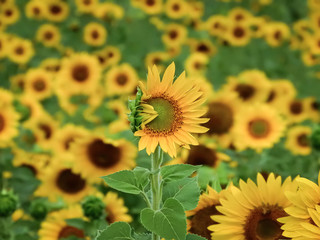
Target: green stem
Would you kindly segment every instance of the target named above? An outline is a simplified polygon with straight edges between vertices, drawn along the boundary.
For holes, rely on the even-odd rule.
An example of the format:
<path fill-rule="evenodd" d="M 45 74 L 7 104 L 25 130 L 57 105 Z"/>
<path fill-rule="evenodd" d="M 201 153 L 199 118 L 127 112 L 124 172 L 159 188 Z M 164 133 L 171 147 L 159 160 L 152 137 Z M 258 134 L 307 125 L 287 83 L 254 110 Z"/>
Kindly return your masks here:
<path fill-rule="evenodd" d="M 160 172 L 160 168 L 162 163 L 163 157 L 163 152 L 159 145 L 156 149 L 155 151 L 151 156 L 151 170 L 152 174 L 151 178 L 152 196 L 152 209 L 155 211 L 159 210 L 162 198 L 162 188 Z M 152 240 L 160 240 L 160 236 L 154 233 L 152 233 Z"/>

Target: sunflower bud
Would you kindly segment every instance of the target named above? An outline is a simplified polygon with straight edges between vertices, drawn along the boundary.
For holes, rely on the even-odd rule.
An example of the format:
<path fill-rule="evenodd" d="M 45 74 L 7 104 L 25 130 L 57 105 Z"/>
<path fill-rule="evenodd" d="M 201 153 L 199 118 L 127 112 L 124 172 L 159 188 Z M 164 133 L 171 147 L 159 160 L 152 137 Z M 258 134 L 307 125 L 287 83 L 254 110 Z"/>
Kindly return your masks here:
<path fill-rule="evenodd" d="M 103 212 L 104 207 L 105 207 L 103 203 L 100 198 L 93 196 L 88 196 L 84 201 L 82 204 L 82 208 L 85 216 L 93 220 L 95 219 L 99 219 Z"/>
<path fill-rule="evenodd" d="M 312 147 L 316 150 L 320 151 L 320 126 L 318 126 L 313 132 L 311 136 L 311 141 Z"/>
<path fill-rule="evenodd" d="M 30 116 L 30 109 L 19 102 L 20 101 L 15 100 L 13 104 L 15 108 L 15 110 L 19 113 L 21 117 L 20 118 L 20 122 L 23 122 L 27 120 Z"/>
<path fill-rule="evenodd" d="M 49 210 L 49 208 L 45 200 L 43 199 L 39 199 L 32 201 L 30 208 L 30 213 L 33 218 L 37 220 L 41 220 L 45 218 Z"/>
<path fill-rule="evenodd" d="M 17 197 L 11 192 L 3 191 L 0 195 L 0 217 L 7 217 L 9 216 L 16 210 L 17 206 Z"/>

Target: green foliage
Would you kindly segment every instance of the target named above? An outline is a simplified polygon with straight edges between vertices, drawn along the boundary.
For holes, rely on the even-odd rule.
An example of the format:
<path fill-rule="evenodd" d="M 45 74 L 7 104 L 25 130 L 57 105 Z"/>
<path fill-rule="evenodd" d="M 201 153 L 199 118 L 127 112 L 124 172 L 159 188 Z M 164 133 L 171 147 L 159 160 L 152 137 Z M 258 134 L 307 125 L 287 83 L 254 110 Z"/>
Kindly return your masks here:
<path fill-rule="evenodd" d="M 131 228 L 129 224 L 124 222 L 115 222 L 106 228 L 106 229 L 99 233 L 95 240 L 134 240 L 131 233 Z"/>
<path fill-rule="evenodd" d="M 144 226 L 149 230 L 167 239 L 185 240 L 186 234 L 186 218 L 183 206 L 181 204 L 179 201 L 173 198 L 168 198 L 164 203 L 163 207 L 159 210 L 155 211 L 149 208 L 142 210 L 141 215 L 141 221 Z"/>
<path fill-rule="evenodd" d="M 320 151 L 320 126 L 318 126 L 313 132 L 311 136 L 311 143 L 314 149 L 318 151 Z"/>
<path fill-rule="evenodd" d="M 187 164 L 178 164 L 176 165 L 170 165 L 162 167 L 160 171 L 162 176 L 163 180 L 167 182 L 183 179 L 189 176 L 200 168 L 200 166 L 196 166 Z"/>
<path fill-rule="evenodd" d="M 104 204 L 101 200 L 100 198 L 93 196 L 89 196 L 85 198 L 82 204 L 82 208 L 85 216 L 91 219 L 99 219 L 101 216 L 104 208 L 105 208 Z"/>
<path fill-rule="evenodd" d="M 5 190 L 3 190 L 0 194 L 0 217 L 7 217 L 9 216 L 16 210 L 18 203 L 17 197 L 11 191 L 9 192 Z"/>
<path fill-rule="evenodd" d="M 206 238 L 200 236 L 195 234 L 191 234 L 189 233 L 186 238 L 186 240 L 206 240 Z"/>
<path fill-rule="evenodd" d="M 49 207 L 45 199 L 41 198 L 40 199 L 36 199 L 32 201 L 30 208 L 30 213 L 32 217 L 38 220 L 41 220 L 45 218 L 49 210 Z"/>

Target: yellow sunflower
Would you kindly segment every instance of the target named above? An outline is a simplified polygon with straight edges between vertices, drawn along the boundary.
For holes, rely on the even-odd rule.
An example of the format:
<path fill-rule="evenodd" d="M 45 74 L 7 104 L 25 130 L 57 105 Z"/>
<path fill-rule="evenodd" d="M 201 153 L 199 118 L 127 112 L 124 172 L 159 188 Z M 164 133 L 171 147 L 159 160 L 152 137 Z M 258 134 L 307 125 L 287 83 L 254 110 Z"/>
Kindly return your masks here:
<path fill-rule="evenodd" d="M 35 192 L 35 195 L 38 196 L 48 197 L 51 202 L 57 201 L 59 197 L 62 197 L 65 202 L 70 203 L 74 203 L 78 202 L 88 195 L 95 191 L 91 185 L 88 179 L 75 172 L 72 167 L 62 165 L 64 159 L 55 158 L 57 159 L 53 159 L 52 163 L 44 169 L 44 174 L 40 177 L 41 184 Z"/>
<path fill-rule="evenodd" d="M 78 11 L 82 13 L 90 13 L 95 12 L 93 11 L 97 8 L 99 1 L 97 0 L 76 0 L 75 3 Z"/>
<path fill-rule="evenodd" d="M 13 137 L 17 136 L 18 132 L 18 128 L 17 130 L 19 116 L 17 112 L 10 106 L 0 106 L 0 145 L 7 144 Z"/>
<path fill-rule="evenodd" d="M 314 66 L 320 63 L 320 57 L 314 54 L 308 50 L 307 50 L 302 53 L 302 59 L 305 65 L 308 66 Z"/>
<path fill-rule="evenodd" d="M 148 14 L 158 14 L 162 12 L 163 8 L 163 0 L 142 0 L 138 2 L 138 6 L 144 11 Z"/>
<path fill-rule="evenodd" d="M 61 37 L 60 33 L 59 28 L 54 25 L 50 24 L 44 24 L 40 26 L 36 34 L 36 38 L 39 42 L 43 43 L 46 47 L 54 47 L 59 45 Z"/>
<path fill-rule="evenodd" d="M 106 68 L 110 66 L 116 65 L 120 60 L 121 59 L 121 55 L 120 51 L 117 47 L 111 46 L 107 46 L 107 47 L 95 53 L 96 56 L 102 68 Z"/>
<path fill-rule="evenodd" d="M 29 116 L 27 121 L 23 123 L 26 125 L 29 125 L 29 122 L 33 122 L 34 120 L 39 118 L 42 117 L 45 111 L 42 106 L 40 102 L 36 99 L 27 94 L 24 94 L 19 97 L 19 102 L 24 106 L 28 108 L 29 112 Z"/>
<path fill-rule="evenodd" d="M 299 177 L 296 180 L 298 186 L 298 190 L 294 192 L 287 192 L 286 195 L 292 205 L 285 208 L 285 212 L 290 215 L 279 219 L 279 222 L 284 223 L 282 227 L 283 231 L 284 229 L 283 235 L 293 240 L 308 240 L 319 239 L 320 234 L 319 229 L 319 221 L 318 214 L 319 216 L 320 188 L 319 189 L 320 182 L 320 173 L 319 171 L 318 180 L 318 185 L 315 183 L 305 178 Z"/>
<path fill-rule="evenodd" d="M 90 55 L 86 53 L 82 53 L 78 54 L 73 54 L 71 57 L 63 59 L 61 65 L 61 69 L 58 74 L 57 81 L 59 86 L 62 90 L 67 92 L 76 94 L 89 93 L 95 90 L 99 82 L 100 78 L 101 68 L 99 65 L 98 61 L 95 57 Z"/>
<path fill-rule="evenodd" d="M 312 120 L 312 121 L 319 122 L 320 120 L 320 105 L 318 100 L 314 97 L 308 97 L 304 99 L 303 100 L 307 109 L 307 112 L 308 118 Z"/>
<path fill-rule="evenodd" d="M 78 205 L 73 205 L 65 209 L 60 210 L 49 214 L 45 220 L 41 224 L 41 226 L 38 232 L 39 240 L 57 240 L 73 236 L 79 239 L 89 240 L 89 237 L 86 237 L 85 233 L 83 230 L 67 224 L 66 220 L 69 219 L 80 218 L 85 219 L 81 207 Z"/>
<path fill-rule="evenodd" d="M 113 22 L 111 21 L 122 19 L 124 15 L 124 9 L 120 6 L 111 2 L 105 2 L 98 4 L 94 12 L 94 16 L 101 19 L 102 20 L 108 22 Z"/>
<path fill-rule="evenodd" d="M 128 64 L 125 63 L 118 66 L 116 66 L 112 68 L 106 73 L 105 78 L 105 82 L 106 92 L 108 96 L 118 95 L 129 94 L 133 93 L 137 86 L 138 82 L 138 77 L 136 72 L 134 68 Z"/>
<path fill-rule="evenodd" d="M 287 134 L 287 138 L 285 143 L 285 147 L 290 150 L 293 154 L 298 155 L 308 155 L 310 154 L 312 149 L 311 146 L 309 138 L 312 132 L 312 128 L 305 126 L 296 126 L 291 128 L 290 128 Z"/>
<path fill-rule="evenodd" d="M 165 26 L 165 32 L 162 37 L 162 41 L 168 46 L 178 46 L 182 44 L 186 41 L 187 33 L 188 33 L 186 28 L 182 25 L 174 23 L 172 23 Z"/>
<path fill-rule="evenodd" d="M 306 102 L 300 99 L 291 99 L 288 101 L 286 101 L 284 106 L 283 113 L 286 118 L 286 120 L 289 124 L 302 122 L 302 121 L 306 120 L 308 116 Z"/>
<path fill-rule="evenodd" d="M 271 22 L 273 23 L 268 23 L 268 24 L 265 29 L 265 39 L 268 44 L 273 47 L 281 46 L 280 45 L 284 42 L 282 41 L 288 40 L 290 36 L 290 32 L 289 28 L 285 23 L 279 22 Z"/>
<path fill-rule="evenodd" d="M 247 147 L 255 149 L 259 152 L 265 148 L 271 148 L 275 143 L 279 141 L 285 129 L 285 123 L 278 112 L 274 109 L 267 105 L 260 105 L 254 105 L 250 107 L 243 108 L 241 114 L 238 115 L 236 121 L 233 134 L 234 134 L 234 143 L 236 147 L 240 149 L 244 149 Z"/>
<path fill-rule="evenodd" d="M 47 8 L 45 17 L 49 20 L 55 22 L 61 22 L 65 20 L 68 17 L 69 13 L 69 5 L 65 2 L 57 0 L 47 0 L 46 3 L 46 8 Z"/>
<path fill-rule="evenodd" d="M 156 65 L 160 72 L 161 72 L 166 69 L 163 63 L 167 61 L 169 58 L 169 57 L 168 53 L 164 52 L 156 51 L 158 52 L 152 52 L 148 53 L 145 59 L 145 65 L 146 67 Z"/>
<path fill-rule="evenodd" d="M 9 47 L 8 45 L 8 50 L 7 54 L 9 59 L 14 62 L 20 64 L 24 64 L 26 63 L 33 57 L 34 53 L 34 49 L 32 44 L 31 41 L 25 39 L 21 40 L 23 39 L 14 38 L 10 43 Z"/>
<path fill-rule="evenodd" d="M 16 74 L 18 75 L 11 76 L 10 79 L 10 89 L 15 93 L 22 93 L 24 91 L 25 81 L 25 74 Z"/>
<path fill-rule="evenodd" d="M 19 19 L 20 17 L 20 13 L 18 7 L 14 4 L 7 4 L 3 6 L 1 6 L 0 15 L 0 19 L 2 20 L 4 24 L 9 25 L 16 23 Z"/>
<path fill-rule="evenodd" d="M 235 7 L 229 11 L 228 16 L 232 21 L 237 22 L 246 22 L 250 21 L 253 16 L 252 15 L 249 11 L 243 8 L 239 7 Z"/>
<path fill-rule="evenodd" d="M 0 94 L 1 98 L 0 107 L 3 108 L 7 107 L 11 107 L 14 99 L 14 95 L 9 91 L 5 89 L 1 88 L 0 89 Z"/>
<path fill-rule="evenodd" d="M 205 114 L 205 110 L 200 106 L 207 100 L 202 97 L 203 93 L 201 92 L 199 87 L 192 84 L 186 84 L 185 79 L 185 71 L 173 82 L 175 67 L 174 62 L 166 69 L 161 82 L 158 70 L 155 66 L 148 71 L 147 87 L 140 83 L 141 89 L 143 93 L 142 100 L 142 115 L 144 118 L 141 130 L 135 131 L 135 136 L 141 137 L 139 143 L 139 151 L 145 148 L 148 154 L 153 153 L 158 145 L 172 157 L 176 155 L 176 145 L 188 147 L 190 145 L 197 145 L 198 141 L 190 133 L 205 133 L 208 129 L 199 125 L 208 121 L 208 119 L 200 117 Z"/>
<path fill-rule="evenodd" d="M 0 36 L 0 59 L 6 57 L 7 55 L 7 47 L 9 46 L 10 42 L 8 39 L 8 36 L 7 35 L 2 33 Z"/>
<path fill-rule="evenodd" d="M 75 166 L 75 170 L 85 177 L 90 177 L 94 180 L 98 180 L 94 178 L 97 178 L 110 174 L 121 170 L 130 169 L 135 166 L 135 159 L 137 152 L 136 147 L 131 143 L 123 139 L 113 141 L 97 135 L 93 135 L 82 139 L 77 139 L 71 147 L 71 151 L 75 154 L 73 160 Z"/>
<path fill-rule="evenodd" d="M 42 100 L 51 96 L 52 92 L 52 79 L 51 75 L 44 70 L 39 68 L 37 69 L 32 69 L 27 71 L 26 78 L 24 88 L 24 92 L 28 95 L 38 100 Z"/>
<path fill-rule="evenodd" d="M 172 19 L 178 19 L 183 17 L 187 14 L 188 8 L 188 6 L 186 2 L 182 0 L 168 0 L 165 5 L 165 11 L 167 16 Z"/>
<path fill-rule="evenodd" d="M 190 42 L 190 47 L 192 52 L 196 52 L 205 54 L 210 56 L 216 53 L 217 49 L 216 48 L 212 43 L 210 40 L 206 39 L 198 41 L 197 40 L 193 41 Z"/>
<path fill-rule="evenodd" d="M 206 55 L 202 53 L 197 52 L 189 55 L 185 62 L 185 67 L 188 74 L 193 75 L 204 75 L 205 72 L 207 68 L 207 66 L 209 62 L 209 57 Z"/>
<path fill-rule="evenodd" d="M 84 33 L 83 38 L 85 43 L 91 46 L 102 46 L 106 41 L 107 35 L 107 31 L 105 27 L 99 23 L 91 22 L 92 23 L 88 23 L 84 28 Z"/>
<path fill-rule="evenodd" d="M 57 58 L 47 58 L 41 62 L 40 67 L 44 69 L 48 72 L 54 74 L 54 75 L 60 71 L 61 67 L 61 60 Z"/>
<path fill-rule="evenodd" d="M 118 221 L 128 222 L 132 222 L 132 218 L 128 213 L 128 208 L 124 205 L 124 201 L 122 198 L 118 197 L 117 193 L 115 193 L 111 191 L 107 193 L 103 199 L 103 203 L 104 202 L 106 207 L 105 208 L 106 216 L 107 214 L 106 221 L 110 224 L 111 224 Z"/>
<path fill-rule="evenodd" d="M 232 240 L 245 240 L 260 239 L 277 240 L 285 238 L 282 236 L 281 224 L 276 220 L 280 217 L 288 216 L 283 209 L 287 207 L 291 205 L 291 204 L 284 194 L 287 191 L 295 191 L 297 188 L 296 184 L 289 176 L 281 185 L 281 176 L 275 177 L 272 172 L 265 181 L 262 175 L 258 172 L 257 179 L 257 185 L 250 179 L 246 182 L 240 179 L 240 188 L 231 187 L 229 191 L 224 194 L 224 198 L 220 199 L 221 206 L 217 206 L 216 208 L 222 215 L 215 215 L 210 218 L 218 224 L 214 224 L 207 228 L 211 231 L 215 231 L 211 235 L 212 239 L 219 240 L 223 240 L 227 239 Z"/>
<path fill-rule="evenodd" d="M 28 18 L 30 18 L 40 20 L 44 18 L 45 18 L 46 14 L 48 10 L 44 1 L 38 0 L 31 0 L 30 2 L 29 0 L 25 7 L 25 13 Z"/>
<path fill-rule="evenodd" d="M 244 46 L 248 44 L 250 42 L 251 38 L 251 32 L 248 24 L 246 23 L 242 23 L 241 21 L 239 22 L 231 22 L 227 28 L 227 30 L 225 38 L 231 45 L 236 46 Z"/>
<path fill-rule="evenodd" d="M 250 27 L 251 35 L 256 38 L 260 38 L 263 37 L 264 33 L 264 29 L 267 24 L 267 22 L 265 18 L 261 17 L 254 17 L 250 19 L 249 22 Z"/>
<path fill-rule="evenodd" d="M 199 235 L 207 239 L 211 239 L 211 233 L 208 229 L 208 227 L 217 223 L 211 219 L 211 216 L 219 214 L 219 213 L 215 206 L 220 206 L 220 199 L 221 195 L 214 190 L 214 189 L 207 185 L 207 192 L 202 193 L 199 200 L 198 205 L 195 209 L 186 212 L 187 218 L 188 216 L 187 223 L 187 228 L 188 232 Z"/>
<path fill-rule="evenodd" d="M 225 34 L 228 28 L 230 20 L 226 17 L 221 15 L 214 15 L 210 17 L 209 18 L 205 24 L 205 28 L 209 33 L 210 35 L 215 36 L 222 36 L 222 34 Z"/>

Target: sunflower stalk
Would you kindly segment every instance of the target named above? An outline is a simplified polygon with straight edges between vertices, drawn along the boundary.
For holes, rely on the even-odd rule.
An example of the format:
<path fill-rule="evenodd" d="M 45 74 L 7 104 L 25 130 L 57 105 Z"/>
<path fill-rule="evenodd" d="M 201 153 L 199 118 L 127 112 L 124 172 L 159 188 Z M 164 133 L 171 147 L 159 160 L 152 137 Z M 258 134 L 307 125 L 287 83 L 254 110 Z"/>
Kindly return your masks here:
<path fill-rule="evenodd" d="M 152 174 L 151 177 L 152 197 L 152 209 L 155 211 L 159 210 L 160 208 L 162 196 L 162 182 L 160 174 L 160 169 L 163 159 L 163 152 L 159 145 L 158 145 L 155 151 L 151 156 L 151 170 Z M 153 233 L 152 236 L 152 240 L 160 240 L 160 236 L 156 235 L 158 234 Z"/>

